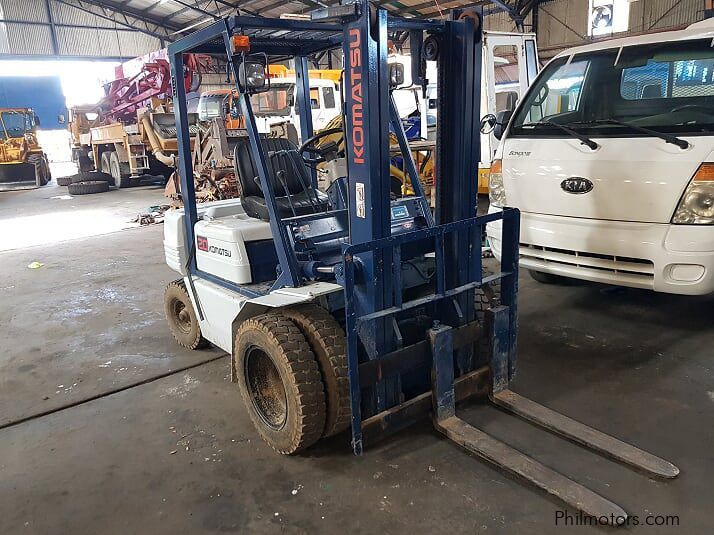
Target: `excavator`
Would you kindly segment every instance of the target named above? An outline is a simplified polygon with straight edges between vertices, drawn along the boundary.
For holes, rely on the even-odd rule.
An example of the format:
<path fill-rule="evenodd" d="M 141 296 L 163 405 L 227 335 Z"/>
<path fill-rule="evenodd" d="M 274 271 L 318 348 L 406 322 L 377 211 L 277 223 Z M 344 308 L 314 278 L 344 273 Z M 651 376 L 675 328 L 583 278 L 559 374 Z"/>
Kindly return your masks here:
<path fill-rule="evenodd" d="M 31 108 L 0 108 L 0 191 L 20 189 L 29 189 L 44 186 L 52 179 L 47 157 L 37 139 L 38 118 Z"/>

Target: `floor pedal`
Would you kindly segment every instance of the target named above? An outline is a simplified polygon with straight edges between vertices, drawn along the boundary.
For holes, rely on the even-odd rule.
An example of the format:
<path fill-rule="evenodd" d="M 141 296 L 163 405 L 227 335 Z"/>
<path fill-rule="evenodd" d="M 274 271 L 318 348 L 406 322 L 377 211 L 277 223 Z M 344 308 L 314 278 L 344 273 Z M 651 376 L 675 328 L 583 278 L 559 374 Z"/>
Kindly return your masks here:
<path fill-rule="evenodd" d="M 619 506 L 589 489 L 553 470 L 469 424 L 454 415 L 434 423 L 436 427 L 449 438 L 476 455 L 515 475 L 523 478 L 545 491 L 586 514 L 601 518 L 607 518 L 612 525 L 619 525 L 627 519 L 627 513 Z"/>
<path fill-rule="evenodd" d="M 507 389 L 491 395 L 492 402 L 498 406 L 552 432 L 583 446 L 598 452 L 635 468 L 650 475 L 669 479 L 677 477 L 679 470 L 676 466 L 669 462 L 563 415 Z"/>

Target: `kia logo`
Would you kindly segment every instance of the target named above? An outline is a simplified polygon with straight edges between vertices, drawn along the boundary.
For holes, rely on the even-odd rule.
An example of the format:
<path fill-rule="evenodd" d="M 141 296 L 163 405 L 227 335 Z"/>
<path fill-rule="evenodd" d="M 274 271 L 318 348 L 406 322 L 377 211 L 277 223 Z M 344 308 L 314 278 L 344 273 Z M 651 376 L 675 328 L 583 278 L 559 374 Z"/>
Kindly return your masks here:
<path fill-rule="evenodd" d="M 563 190 L 568 193 L 577 194 L 584 194 L 590 192 L 594 186 L 593 182 L 588 179 L 580 177 L 572 177 L 562 181 L 560 185 Z"/>

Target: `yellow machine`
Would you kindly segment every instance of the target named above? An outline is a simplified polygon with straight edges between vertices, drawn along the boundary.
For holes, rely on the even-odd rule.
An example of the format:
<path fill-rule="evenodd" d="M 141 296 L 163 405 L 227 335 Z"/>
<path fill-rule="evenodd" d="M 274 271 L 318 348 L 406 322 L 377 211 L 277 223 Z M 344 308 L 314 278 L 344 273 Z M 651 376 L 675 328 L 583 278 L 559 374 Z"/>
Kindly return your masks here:
<path fill-rule="evenodd" d="M 29 108 L 0 108 L 0 190 L 25 189 L 43 186 L 51 180 L 51 176 L 47 158 L 37 140 L 37 127 L 39 122 L 33 110 Z"/>

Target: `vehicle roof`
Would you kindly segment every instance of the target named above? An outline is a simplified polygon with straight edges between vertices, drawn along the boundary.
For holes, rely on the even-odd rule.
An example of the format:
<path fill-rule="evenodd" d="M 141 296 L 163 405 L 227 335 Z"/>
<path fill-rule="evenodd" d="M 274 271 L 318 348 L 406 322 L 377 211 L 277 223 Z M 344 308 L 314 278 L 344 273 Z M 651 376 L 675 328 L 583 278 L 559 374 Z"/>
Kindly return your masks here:
<path fill-rule="evenodd" d="M 571 56 L 570 55 L 629 46 L 666 42 L 699 39 L 714 39 L 714 19 L 705 19 L 705 20 L 695 23 L 682 30 L 663 32 L 658 32 L 642 35 L 603 40 L 580 46 L 568 49 L 558 54 L 555 58 Z"/>

